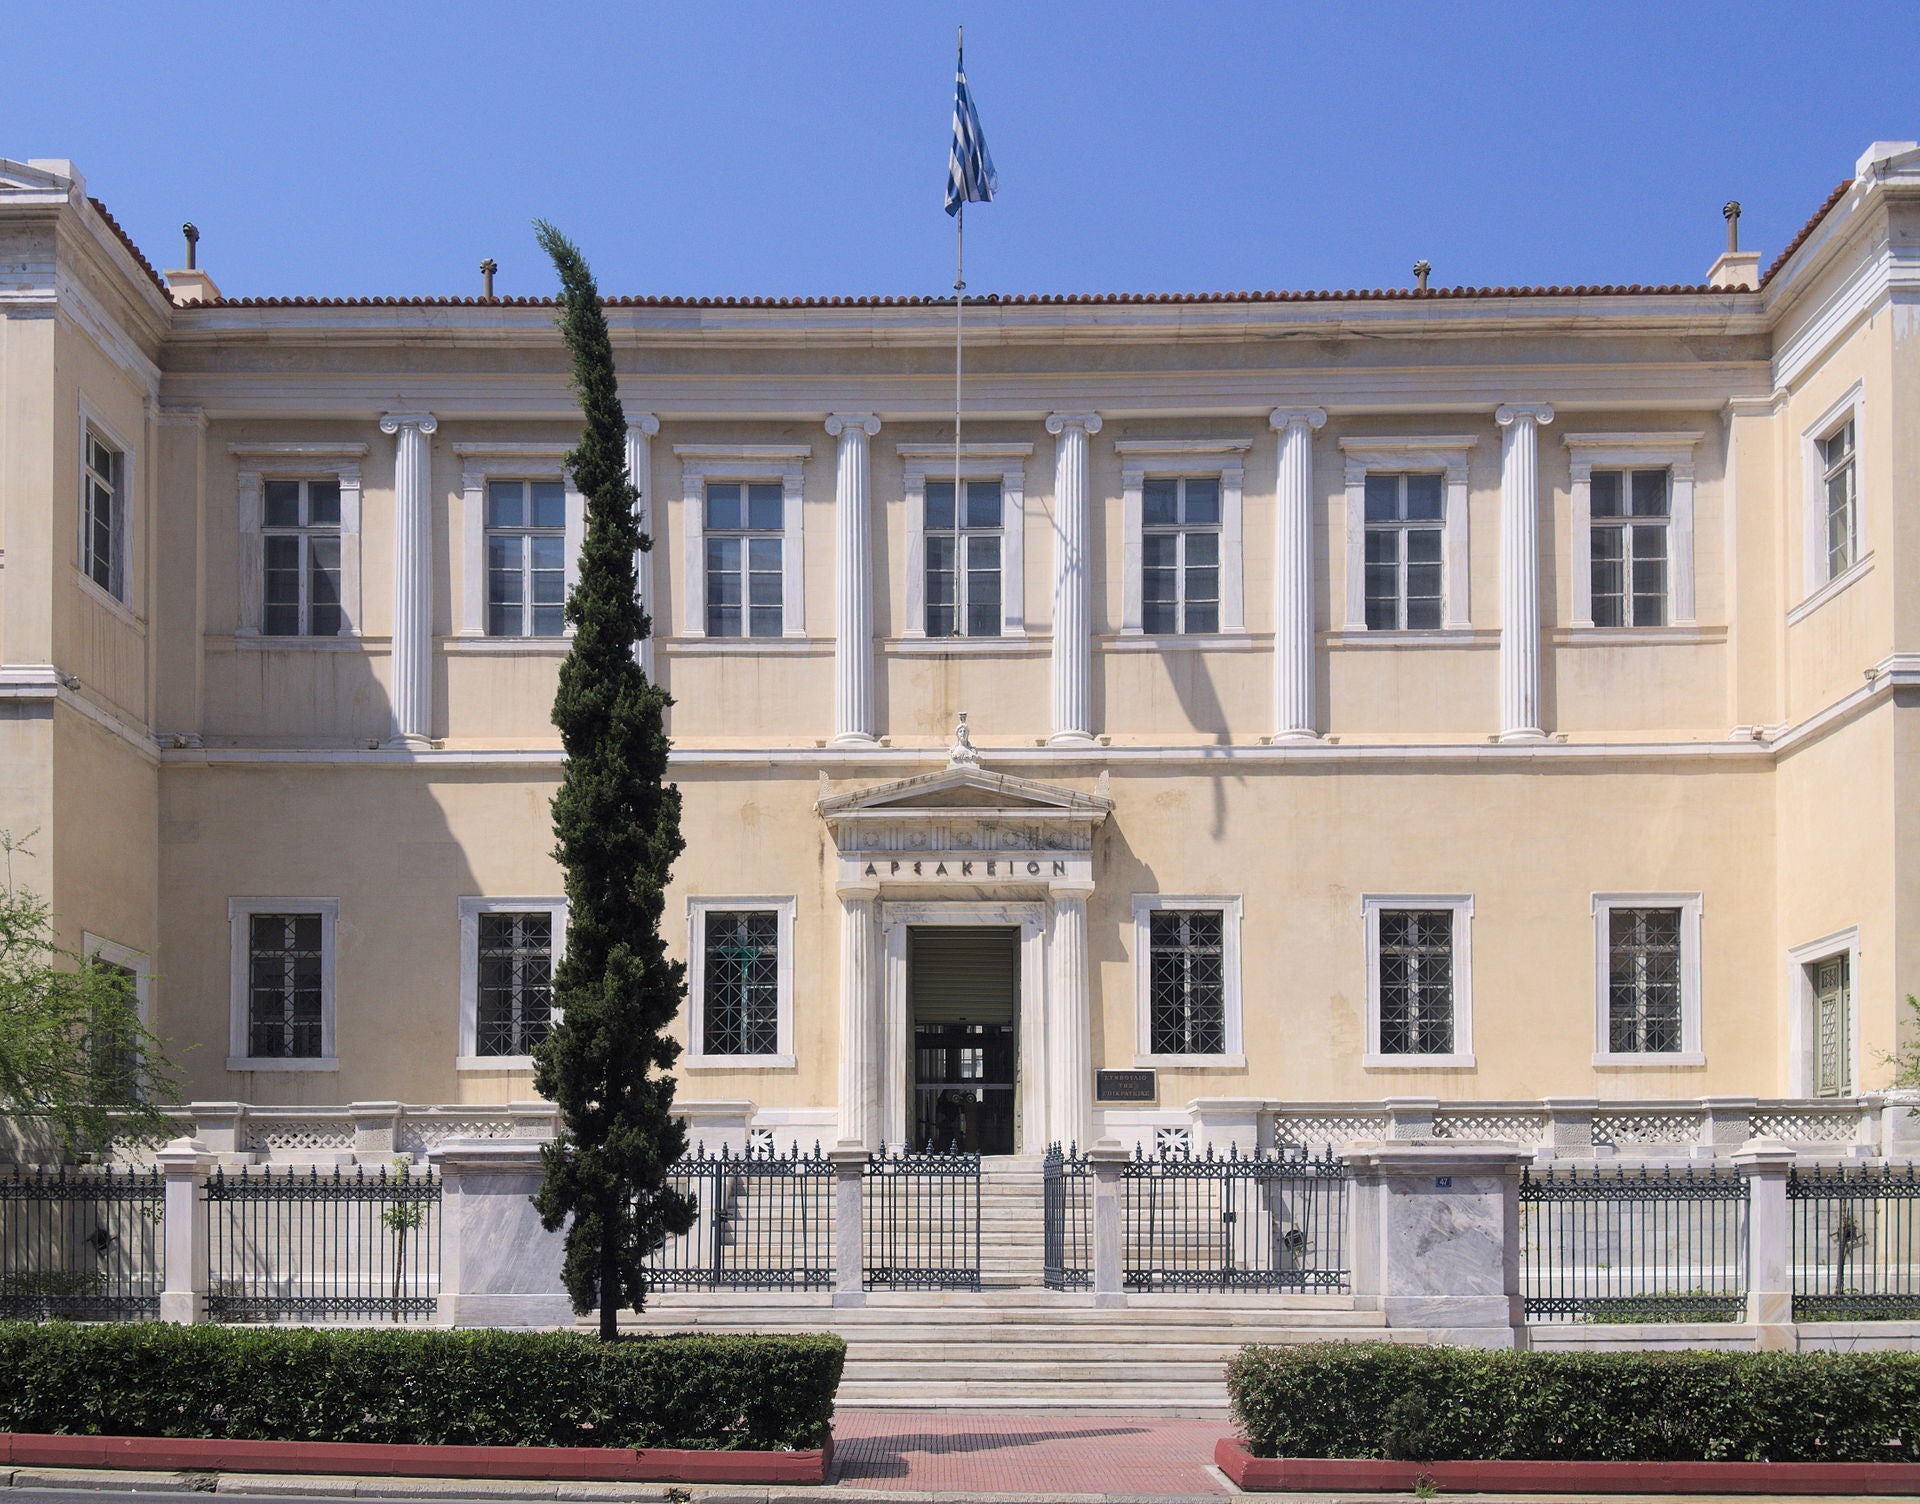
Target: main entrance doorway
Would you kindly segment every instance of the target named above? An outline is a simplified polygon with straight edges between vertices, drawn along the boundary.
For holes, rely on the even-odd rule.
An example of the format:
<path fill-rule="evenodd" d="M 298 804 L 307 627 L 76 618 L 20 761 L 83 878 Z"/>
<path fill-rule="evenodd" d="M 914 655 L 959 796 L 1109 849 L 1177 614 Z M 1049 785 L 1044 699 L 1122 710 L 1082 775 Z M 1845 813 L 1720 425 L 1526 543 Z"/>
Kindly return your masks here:
<path fill-rule="evenodd" d="M 990 1154 L 1012 1154 L 1016 1145 L 1017 1038 L 1021 932 L 1017 926 L 911 926 L 908 931 L 908 997 L 913 1056 L 912 1146 Z"/>

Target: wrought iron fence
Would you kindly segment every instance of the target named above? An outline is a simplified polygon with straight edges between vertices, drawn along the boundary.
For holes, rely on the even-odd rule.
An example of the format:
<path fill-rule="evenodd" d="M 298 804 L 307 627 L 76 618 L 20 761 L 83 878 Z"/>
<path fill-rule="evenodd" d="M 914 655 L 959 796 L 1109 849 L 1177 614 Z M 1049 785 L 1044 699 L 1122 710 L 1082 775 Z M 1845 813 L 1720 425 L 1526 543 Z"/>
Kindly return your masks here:
<path fill-rule="evenodd" d="M 707 1153 L 703 1145 L 672 1167 L 667 1183 L 696 1204 L 696 1222 L 687 1234 L 668 1241 L 647 1263 L 647 1280 L 659 1288 L 775 1289 L 831 1287 L 834 1274 L 834 1167 L 817 1145 L 809 1155 L 795 1147 L 783 1155 L 768 1147 Z"/>
<path fill-rule="evenodd" d="M 1920 1320 L 1920 1179 L 1913 1164 L 1901 1165 L 1796 1168 L 1789 1174 L 1787 1190 L 1791 1211 L 1793 1313 L 1795 1320 Z"/>
<path fill-rule="evenodd" d="M 207 1183 L 210 1265 L 209 1316 L 216 1321 L 425 1319 L 434 1315 L 438 1277 L 440 1181 L 433 1171 L 400 1164 L 394 1170 L 243 1168 L 236 1172 L 216 1170 Z"/>
<path fill-rule="evenodd" d="M 1737 1321 L 1744 1315 L 1748 1264 L 1748 1186 L 1739 1174 L 1690 1166 L 1632 1171 L 1570 1166 L 1524 1172 L 1520 1189 L 1522 1285 L 1528 1319 L 1618 1323 Z"/>
<path fill-rule="evenodd" d="M 159 1170 L 104 1167 L 19 1169 L 0 1177 L 0 1316 L 19 1319 L 115 1320 L 157 1318 L 163 1282 L 164 1182 Z"/>
<path fill-rule="evenodd" d="M 1350 1273 L 1345 1256 L 1348 1185 L 1345 1163 L 1330 1151 L 1318 1158 L 1288 1154 L 1214 1155 L 1210 1148 L 1204 1156 L 1164 1151 L 1127 1162 L 1122 1177 L 1124 1287 L 1136 1290 L 1279 1290 L 1337 1292 L 1350 1290 Z"/>
<path fill-rule="evenodd" d="M 863 1285 L 868 1290 L 980 1289 L 981 1269 L 981 1157 L 975 1153 L 955 1152 L 888 1153 L 870 1158 L 863 1174 Z"/>
<path fill-rule="evenodd" d="M 1044 1237 L 1043 1242 L 1043 1283 L 1050 1289 L 1086 1288 L 1092 1281 L 1092 1181 L 1088 1161 L 1074 1148 L 1065 1150 L 1057 1143 L 1050 1146 L 1043 1160 Z"/>

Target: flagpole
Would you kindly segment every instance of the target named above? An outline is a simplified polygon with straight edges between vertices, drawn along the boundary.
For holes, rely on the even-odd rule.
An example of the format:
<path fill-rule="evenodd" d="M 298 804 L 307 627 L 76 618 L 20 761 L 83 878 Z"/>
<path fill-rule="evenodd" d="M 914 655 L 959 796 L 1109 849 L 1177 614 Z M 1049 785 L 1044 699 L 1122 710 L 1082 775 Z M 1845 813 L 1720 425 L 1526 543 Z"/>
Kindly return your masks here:
<path fill-rule="evenodd" d="M 953 501 L 955 524 L 959 525 L 965 514 L 961 491 L 961 454 L 964 276 L 964 224 L 965 200 L 963 196 L 956 214 L 955 347 L 954 456 Z M 962 76 L 964 69 L 964 27 L 958 27 L 956 39 L 956 77 Z M 955 571 L 964 567 L 956 557 Z M 960 602 L 956 591 L 956 608 Z M 956 585 L 960 582 L 956 571 Z"/>

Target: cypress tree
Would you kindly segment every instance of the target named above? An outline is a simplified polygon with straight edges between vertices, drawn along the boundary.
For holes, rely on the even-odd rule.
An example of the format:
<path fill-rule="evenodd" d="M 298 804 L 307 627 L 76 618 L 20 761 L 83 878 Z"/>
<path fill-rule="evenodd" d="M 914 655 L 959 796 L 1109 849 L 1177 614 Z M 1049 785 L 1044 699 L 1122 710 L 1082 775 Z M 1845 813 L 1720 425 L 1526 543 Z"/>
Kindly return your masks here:
<path fill-rule="evenodd" d="M 679 791 L 666 782 L 669 745 L 663 723 L 669 697 L 646 679 L 633 651 L 651 625 L 637 598 L 636 551 L 652 547 L 639 525 L 609 335 L 596 285 L 580 251 L 551 225 L 538 222 L 539 243 L 553 260 L 561 282 L 559 325 L 572 359 L 572 381 L 586 416 L 582 439 L 566 460 L 587 510 L 578 580 L 565 605 L 574 638 L 561 667 L 553 717 L 566 751 L 562 779 L 551 805 L 569 909 L 565 954 L 554 975 L 553 1000 L 561 1019 L 535 1051 L 535 1087 L 559 1107 L 561 1130 L 543 1152 L 543 1181 L 534 1201 L 549 1232 L 566 1226 L 564 1279 L 577 1313 L 598 1308 L 600 1336 L 613 1341 L 618 1310 L 645 1304 L 644 1257 L 692 1225 L 693 1204 L 666 1185 L 666 1171 L 685 1152 L 685 1127 L 671 1112 L 678 1045 L 666 1032 L 684 997 L 684 966 L 668 958 L 661 933 L 664 890 L 682 847 Z"/>

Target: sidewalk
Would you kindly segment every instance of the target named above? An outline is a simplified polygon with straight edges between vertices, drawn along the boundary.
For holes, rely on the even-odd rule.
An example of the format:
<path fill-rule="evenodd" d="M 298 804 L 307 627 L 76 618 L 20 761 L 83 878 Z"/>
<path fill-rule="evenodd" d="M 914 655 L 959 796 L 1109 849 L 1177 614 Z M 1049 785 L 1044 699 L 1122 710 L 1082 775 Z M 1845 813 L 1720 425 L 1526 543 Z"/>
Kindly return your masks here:
<path fill-rule="evenodd" d="M 1230 1429 L 1225 1419 L 1170 1419 L 1118 1416 L 1079 1416 L 1058 1413 L 1000 1414 L 959 1411 L 843 1411 L 835 1417 L 835 1484 L 846 1488 L 975 1494 L 1217 1497 L 1229 1491 L 1209 1470 L 1215 1442 Z"/>

